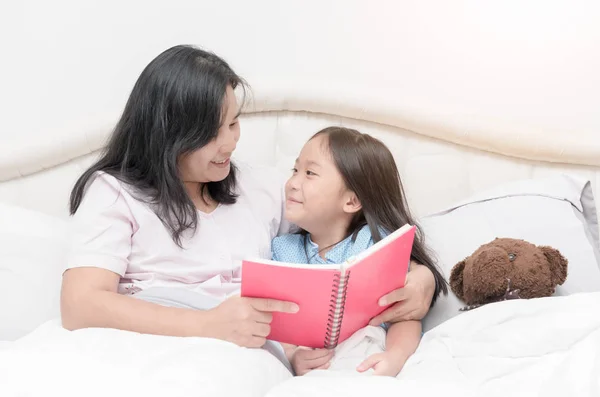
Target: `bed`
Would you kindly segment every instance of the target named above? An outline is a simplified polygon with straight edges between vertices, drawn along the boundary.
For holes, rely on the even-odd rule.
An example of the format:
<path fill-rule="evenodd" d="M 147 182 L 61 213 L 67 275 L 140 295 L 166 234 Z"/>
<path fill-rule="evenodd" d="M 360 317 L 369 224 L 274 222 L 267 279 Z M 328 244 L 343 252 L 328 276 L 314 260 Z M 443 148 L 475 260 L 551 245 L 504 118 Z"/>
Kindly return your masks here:
<path fill-rule="evenodd" d="M 592 2 L 480 2 L 476 0 L 412 2 L 307 1 L 303 2 L 232 2 L 234 6 L 177 0 L 167 7 L 154 3 L 132 1 L 115 13 L 111 1 L 99 8 L 86 4 L 36 2 L 36 14 L 24 5 L 13 5 L 15 13 L 29 16 L 6 23 L 16 41 L 8 45 L 18 61 L 7 66 L 10 75 L 0 96 L 7 111 L 0 136 L 0 395 L 189 396 L 334 396 L 417 393 L 422 396 L 535 396 L 600 396 L 600 243 L 597 211 L 600 206 L 600 78 L 599 27 L 600 7 Z M 400 170 L 406 194 L 444 273 L 483 243 L 499 235 L 555 246 L 570 260 L 567 281 L 552 298 L 504 302 L 459 314 L 460 301 L 452 294 L 441 299 L 424 321 L 424 339 L 397 379 L 344 375 L 293 377 L 266 351 L 242 349 L 221 341 L 162 337 L 99 329 L 68 332 L 60 328 L 58 298 L 68 232 L 67 202 L 70 186 L 101 149 L 140 70 L 158 51 L 182 42 L 200 45 L 223 55 L 253 88 L 242 118 L 242 135 L 235 159 L 288 171 L 303 142 L 319 129 L 330 124 L 353 127 L 382 139 L 392 150 Z M 33 100 L 25 94 L 22 82 L 26 75 L 38 94 Z M 50 61 L 33 74 L 29 67 L 42 58 Z M 225 19 L 233 34 L 221 34 Z M 39 43 L 34 31 L 47 37 Z M 25 50 L 35 43 L 36 52 Z"/>

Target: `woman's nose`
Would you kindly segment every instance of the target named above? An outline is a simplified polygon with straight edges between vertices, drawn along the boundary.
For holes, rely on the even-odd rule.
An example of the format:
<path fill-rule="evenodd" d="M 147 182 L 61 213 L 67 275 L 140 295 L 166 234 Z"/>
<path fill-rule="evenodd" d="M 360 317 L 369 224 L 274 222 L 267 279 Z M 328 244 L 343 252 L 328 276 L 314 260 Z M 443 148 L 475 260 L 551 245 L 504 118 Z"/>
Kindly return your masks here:
<path fill-rule="evenodd" d="M 234 126 L 232 131 L 233 133 L 233 138 L 236 143 L 239 141 L 241 133 L 239 125 L 239 120 L 238 123 L 235 127 Z"/>
<path fill-rule="evenodd" d="M 240 137 L 240 133 L 238 128 L 234 127 L 229 129 L 223 142 L 222 148 L 222 152 L 233 152 L 235 149 Z"/>

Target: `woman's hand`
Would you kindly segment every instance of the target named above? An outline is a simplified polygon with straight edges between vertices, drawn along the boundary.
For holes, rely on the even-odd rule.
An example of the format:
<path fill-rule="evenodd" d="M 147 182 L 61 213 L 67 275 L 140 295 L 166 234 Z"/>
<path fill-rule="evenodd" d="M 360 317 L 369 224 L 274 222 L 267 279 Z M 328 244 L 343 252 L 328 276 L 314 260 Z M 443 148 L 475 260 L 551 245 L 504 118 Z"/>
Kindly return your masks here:
<path fill-rule="evenodd" d="M 270 299 L 246 298 L 235 296 L 224 301 L 217 307 L 206 312 L 199 312 L 204 314 L 202 336 L 229 341 L 243 347 L 259 348 L 263 346 L 271 330 L 272 312 L 296 313 L 299 307 L 293 303 Z"/>
<path fill-rule="evenodd" d="M 376 326 L 386 322 L 395 322 L 411 320 L 421 320 L 427 313 L 431 305 L 435 288 L 435 280 L 433 274 L 428 268 L 413 261 L 411 264 L 411 269 L 408 274 L 406 283 L 404 287 L 391 292 L 380 299 L 379 303 L 382 307 L 395 302 L 395 304 L 371 320 L 370 325 Z"/>

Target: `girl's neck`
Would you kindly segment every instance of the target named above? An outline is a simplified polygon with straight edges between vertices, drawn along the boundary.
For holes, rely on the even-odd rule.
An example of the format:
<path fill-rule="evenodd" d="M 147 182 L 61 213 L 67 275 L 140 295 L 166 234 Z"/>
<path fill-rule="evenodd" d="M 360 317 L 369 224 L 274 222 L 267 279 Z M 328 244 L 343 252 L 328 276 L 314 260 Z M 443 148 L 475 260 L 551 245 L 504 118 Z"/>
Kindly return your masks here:
<path fill-rule="evenodd" d="M 321 230 L 310 232 L 311 241 L 319 247 L 319 254 L 323 259 L 327 252 L 332 248 L 347 237 L 347 231 L 349 224 L 348 222 L 338 222 L 337 224 L 331 223 L 322 228 Z"/>

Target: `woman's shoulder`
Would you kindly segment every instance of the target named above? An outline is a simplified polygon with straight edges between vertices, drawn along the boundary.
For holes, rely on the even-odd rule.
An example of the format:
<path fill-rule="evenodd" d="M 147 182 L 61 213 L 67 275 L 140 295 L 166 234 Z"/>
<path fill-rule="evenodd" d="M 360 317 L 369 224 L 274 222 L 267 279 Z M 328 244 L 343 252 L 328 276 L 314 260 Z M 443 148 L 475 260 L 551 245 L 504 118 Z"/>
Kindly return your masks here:
<path fill-rule="evenodd" d="M 126 191 L 124 184 L 114 176 L 104 171 L 97 171 L 91 175 L 85 187 L 84 197 L 95 198 L 93 199 L 99 200 L 109 198 L 116 198 L 127 192 Z"/>
<path fill-rule="evenodd" d="M 129 218 L 135 225 L 135 208 L 144 205 L 134 198 L 129 187 L 126 183 L 121 181 L 115 176 L 103 171 L 98 171 L 91 175 L 85 187 L 83 196 L 75 217 L 94 216 L 113 214 L 110 216 L 119 216 Z"/>

